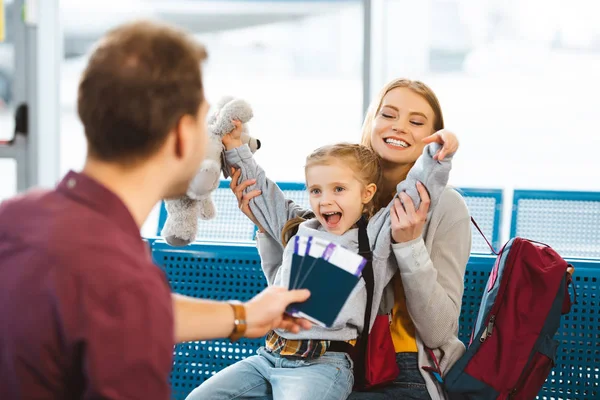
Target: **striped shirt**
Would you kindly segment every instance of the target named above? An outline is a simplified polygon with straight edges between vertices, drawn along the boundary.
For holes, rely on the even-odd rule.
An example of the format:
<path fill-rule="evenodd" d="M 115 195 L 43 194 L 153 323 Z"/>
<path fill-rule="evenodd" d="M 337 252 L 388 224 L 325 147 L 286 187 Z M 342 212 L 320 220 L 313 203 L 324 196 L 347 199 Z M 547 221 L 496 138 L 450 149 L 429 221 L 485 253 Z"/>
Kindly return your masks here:
<path fill-rule="evenodd" d="M 274 331 L 272 331 L 267 335 L 265 347 L 271 352 L 276 353 L 282 356 L 290 356 L 304 358 L 314 358 L 322 356 L 327 350 L 331 341 L 325 340 L 321 340 L 309 339 L 301 340 L 287 339 L 280 336 Z"/>
<path fill-rule="evenodd" d="M 282 356 L 290 357 L 311 358 L 316 358 L 321 356 L 326 352 L 332 341 L 327 340 L 303 339 L 305 340 L 287 339 L 280 336 L 274 331 L 272 331 L 267 335 L 265 347 L 271 352 L 276 353 Z M 348 343 L 352 346 L 356 345 L 356 340 L 349 340 Z"/>

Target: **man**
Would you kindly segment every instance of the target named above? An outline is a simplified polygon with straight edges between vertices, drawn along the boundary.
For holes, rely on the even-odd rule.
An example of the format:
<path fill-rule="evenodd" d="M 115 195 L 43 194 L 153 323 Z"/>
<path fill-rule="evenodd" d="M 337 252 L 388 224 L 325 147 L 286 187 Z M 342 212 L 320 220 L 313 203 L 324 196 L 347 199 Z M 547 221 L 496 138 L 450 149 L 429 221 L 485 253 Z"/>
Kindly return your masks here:
<path fill-rule="evenodd" d="M 284 309 L 289 303 L 306 300 L 308 292 L 269 288 L 244 305 L 204 301 L 171 294 L 163 273 L 154 265 L 138 231 L 153 207 L 160 199 L 184 194 L 203 157 L 206 138 L 205 118 L 209 106 L 204 97 L 200 65 L 206 54 L 190 37 L 170 27 L 148 22 L 137 22 L 118 27 L 105 36 L 92 54 L 79 86 L 78 113 L 83 124 L 88 145 L 87 157 L 82 173 L 69 172 L 54 190 L 34 190 L 3 203 L 0 207 L 0 399 L 167 399 L 174 341 L 199 340 L 226 337 L 259 337 L 275 327 L 296 331 L 311 327 L 307 322 L 283 318 Z"/>

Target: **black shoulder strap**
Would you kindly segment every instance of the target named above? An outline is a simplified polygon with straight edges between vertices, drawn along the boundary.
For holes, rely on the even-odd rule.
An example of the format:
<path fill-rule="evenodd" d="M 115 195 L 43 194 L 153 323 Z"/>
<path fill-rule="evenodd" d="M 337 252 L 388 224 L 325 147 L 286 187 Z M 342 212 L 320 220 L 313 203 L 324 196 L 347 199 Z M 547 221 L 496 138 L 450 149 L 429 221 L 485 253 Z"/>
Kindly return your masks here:
<path fill-rule="evenodd" d="M 359 383 L 363 381 L 365 376 L 364 371 L 369 330 L 371 316 L 371 312 L 373 300 L 374 282 L 374 278 L 372 264 L 372 253 L 367 232 L 367 223 L 366 218 L 362 217 L 358 222 L 358 232 L 359 254 L 368 261 L 362 271 L 362 276 L 366 283 L 367 297 L 367 302 L 365 310 L 363 329 L 357 343 L 357 347 L 355 357 L 355 380 Z"/>
<path fill-rule="evenodd" d="M 472 216 L 471 217 L 471 221 L 483 238 L 487 244 L 493 254 L 498 255 L 499 255 L 480 228 Z"/>

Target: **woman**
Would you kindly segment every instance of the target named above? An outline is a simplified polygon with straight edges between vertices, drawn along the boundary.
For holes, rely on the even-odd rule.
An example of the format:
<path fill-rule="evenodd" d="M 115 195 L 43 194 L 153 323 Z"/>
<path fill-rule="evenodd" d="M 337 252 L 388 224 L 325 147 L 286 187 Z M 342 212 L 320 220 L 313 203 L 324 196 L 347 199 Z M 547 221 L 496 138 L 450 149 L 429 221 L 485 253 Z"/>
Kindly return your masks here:
<path fill-rule="evenodd" d="M 471 248 L 470 216 L 464 200 L 456 191 L 446 188 L 433 212 L 428 216 L 429 198 L 425 191 L 419 190 L 422 205 L 417 210 L 408 196 L 401 194 L 405 207 L 397 199 L 390 208 L 393 245 L 390 257 L 394 257 L 398 268 L 392 281 L 386 289 L 380 310 L 392 313 L 391 332 L 398 364 L 401 372 L 393 384 L 370 392 L 352 393 L 349 399 L 376 399 L 391 398 L 414 399 L 444 399 L 444 391 L 432 369 L 439 369 L 442 377 L 464 352 L 464 346 L 458 338 L 458 323 L 462 300 L 464 275 Z M 376 210 L 385 207 L 395 195 L 397 184 L 405 179 L 410 169 L 423 151 L 424 139 L 433 134 L 440 143 L 445 142 L 444 138 L 453 135 L 444 130 L 443 117 L 439 101 L 431 89 L 421 82 L 401 79 L 388 83 L 371 104 L 363 125 L 362 143 L 370 147 L 382 158 L 383 182 Z M 231 187 L 237 197 L 243 212 L 258 225 L 248 201 L 261 194 L 257 189 L 244 193 L 254 181 L 248 181 L 238 184 L 239 170 L 232 177 Z M 275 249 L 274 244 L 268 246 L 260 242 L 277 240 L 259 233 L 259 247 Z M 443 148 L 437 156 L 443 158 L 447 149 Z M 298 207 L 298 214 L 305 212 Z"/>

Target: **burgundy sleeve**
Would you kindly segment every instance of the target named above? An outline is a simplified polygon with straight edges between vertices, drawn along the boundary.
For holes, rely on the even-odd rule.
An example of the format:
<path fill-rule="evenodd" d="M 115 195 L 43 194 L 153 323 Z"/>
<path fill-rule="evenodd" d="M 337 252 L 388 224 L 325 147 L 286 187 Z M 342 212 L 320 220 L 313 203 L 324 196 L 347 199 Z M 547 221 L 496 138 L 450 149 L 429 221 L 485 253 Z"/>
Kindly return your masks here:
<path fill-rule="evenodd" d="M 85 297 L 90 302 L 84 308 L 87 315 L 81 319 L 87 324 L 84 328 L 86 340 L 82 363 L 86 381 L 84 399 L 121 399 L 168 400 L 170 392 L 169 377 L 172 366 L 174 335 L 172 304 L 169 290 L 159 281 L 145 281 L 117 288 L 108 298 Z"/>

